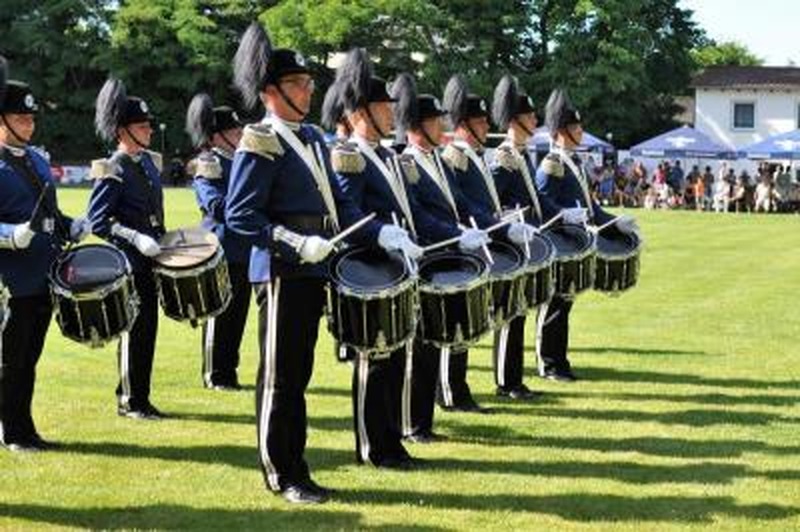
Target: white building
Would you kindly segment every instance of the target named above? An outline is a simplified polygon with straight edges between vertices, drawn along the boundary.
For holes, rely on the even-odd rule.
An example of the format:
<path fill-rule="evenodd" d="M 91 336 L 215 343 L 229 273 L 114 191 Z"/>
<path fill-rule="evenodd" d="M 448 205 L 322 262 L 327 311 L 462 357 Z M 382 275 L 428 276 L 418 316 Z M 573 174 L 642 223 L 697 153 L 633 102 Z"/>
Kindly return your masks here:
<path fill-rule="evenodd" d="M 800 67 L 723 66 L 708 68 L 692 80 L 695 91 L 694 126 L 721 144 L 738 148 L 764 139 L 770 136 L 800 128 Z"/>

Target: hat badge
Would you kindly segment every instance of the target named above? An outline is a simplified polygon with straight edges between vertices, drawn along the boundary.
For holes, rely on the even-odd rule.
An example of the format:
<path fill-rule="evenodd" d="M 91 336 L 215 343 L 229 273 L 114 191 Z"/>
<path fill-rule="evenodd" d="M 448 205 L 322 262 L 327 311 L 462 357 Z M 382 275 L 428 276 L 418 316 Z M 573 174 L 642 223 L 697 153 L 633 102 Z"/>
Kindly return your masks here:
<path fill-rule="evenodd" d="M 434 98 L 433 100 L 433 104 L 436 111 L 441 111 L 442 109 L 440 102 L 438 98 Z"/>
<path fill-rule="evenodd" d="M 238 115 L 234 110 L 231 114 L 232 117 L 234 121 L 239 122 L 239 117 Z"/>
<path fill-rule="evenodd" d="M 529 96 L 527 96 L 527 101 L 529 106 L 533 107 L 533 102 L 531 97 Z"/>
<path fill-rule="evenodd" d="M 295 54 L 295 61 L 299 66 L 304 67 L 306 66 L 306 60 L 299 52 Z"/>
<path fill-rule="evenodd" d="M 142 113 L 148 113 L 149 111 L 148 107 L 145 101 L 143 100 L 141 101 L 140 102 L 140 109 Z"/>
<path fill-rule="evenodd" d="M 27 109 L 34 109 L 35 107 L 35 100 L 33 95 L 29 93 L 25 96 L 24 100 L 24 104 Z"/>
<path fill-rule="evenodd" d="M 481 99 L 479 104 L 480 110 L 485 112 L 487 110 L 486 101 L 482 99 Z"/>
<path fill-rule="evenodd" d="M 579 111 L 577 110 L 575 110 L 575 117 L 577 121 L 581 121 L 582 119 Z"/>

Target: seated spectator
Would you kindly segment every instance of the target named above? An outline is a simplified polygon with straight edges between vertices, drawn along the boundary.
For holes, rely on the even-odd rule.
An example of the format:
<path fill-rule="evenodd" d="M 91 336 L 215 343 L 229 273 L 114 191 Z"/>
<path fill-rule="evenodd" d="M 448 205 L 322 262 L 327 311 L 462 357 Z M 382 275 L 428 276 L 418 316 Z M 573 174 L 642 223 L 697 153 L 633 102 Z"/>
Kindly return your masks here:
<path fill-rule="evenodd" d="M 714 182 L 714 186 L 712 204 L 713 210 L 718 213 L 728 211 L 731 198 L 731 186 L 727 180 L 723 178 L 719 178 Z"/>
<path fill-rule="evenodd" d="M 779 198 L 774 186 L 769 178 L 763 180 L 756 186 L 755 193 L 755 212 L 772 212 L 777 210 L 777 202 Z"/>

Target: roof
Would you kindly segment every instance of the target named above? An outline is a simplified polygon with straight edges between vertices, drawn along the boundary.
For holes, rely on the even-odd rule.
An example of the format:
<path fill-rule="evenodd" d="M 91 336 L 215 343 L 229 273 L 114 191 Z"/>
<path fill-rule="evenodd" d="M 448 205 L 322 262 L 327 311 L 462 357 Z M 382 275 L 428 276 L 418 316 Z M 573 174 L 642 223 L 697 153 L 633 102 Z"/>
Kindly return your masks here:
<path fill-rule="evenodd" d="M 692 86 L 696 88 L 718 88 L 722 89 L 743 88 L 800 89 L 800 67 L 737 66 L 715 66 L 707 68 L 693 79 Z"/>

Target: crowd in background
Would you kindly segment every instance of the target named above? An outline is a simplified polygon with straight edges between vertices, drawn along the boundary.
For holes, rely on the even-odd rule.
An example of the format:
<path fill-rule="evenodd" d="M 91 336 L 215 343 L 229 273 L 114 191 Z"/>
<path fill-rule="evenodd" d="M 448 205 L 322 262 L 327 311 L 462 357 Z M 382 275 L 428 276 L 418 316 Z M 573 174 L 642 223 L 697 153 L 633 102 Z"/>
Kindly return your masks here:
<path fill-rule="evenodd" d="M 685 209 L 720 212 L 786 212 L 800 213 L 800 185 L 789 166 L 762 162 L 753 176 L 744 168 L 738 173 L 725 161 L 704 165 L 694 165 L 687 171 L 679 161 L 662 161 L 650 172 L 641 161 L 627 159 L 615 166 L 611 161 L 597 164 L 591 156 L 587 163 L 593 194 L 599 203 L 611 206 L 641 207 L 649 209 Z"/>

